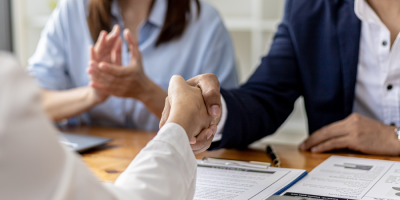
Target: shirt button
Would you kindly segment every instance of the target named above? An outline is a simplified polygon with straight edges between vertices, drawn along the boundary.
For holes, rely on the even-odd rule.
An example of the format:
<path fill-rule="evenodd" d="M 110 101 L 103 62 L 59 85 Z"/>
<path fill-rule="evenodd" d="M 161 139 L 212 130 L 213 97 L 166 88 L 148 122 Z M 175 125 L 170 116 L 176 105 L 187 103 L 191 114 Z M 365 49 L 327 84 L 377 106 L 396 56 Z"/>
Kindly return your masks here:
<path fill-rule="evenodd" d="M 387 90 L 391 90 L 393 87 L 390 83 L 387 87 Z"/>
<path fill-rule="evenodd" d="M 383 41 L 382 44 L 384 46 L 388 45 L 387 44 L 387 41 Z"/>

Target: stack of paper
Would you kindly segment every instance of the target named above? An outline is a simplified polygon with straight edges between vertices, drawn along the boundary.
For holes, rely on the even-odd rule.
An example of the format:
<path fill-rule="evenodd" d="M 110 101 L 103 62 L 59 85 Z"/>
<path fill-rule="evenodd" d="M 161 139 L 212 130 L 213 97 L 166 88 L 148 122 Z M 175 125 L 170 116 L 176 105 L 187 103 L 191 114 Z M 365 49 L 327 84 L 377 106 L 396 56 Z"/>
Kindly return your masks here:
<path fill-rule="evenodd" d="M 398 162 L 380 160 L 366 159 L 346 157 L 332 156 L 314 169 L 312 172 L 289 189 L 284 194 L 284 196 L 289 196 L 304 197 L 320 199 L 340 200 L 345 199 L 400 199 L 400 163 Z"/>

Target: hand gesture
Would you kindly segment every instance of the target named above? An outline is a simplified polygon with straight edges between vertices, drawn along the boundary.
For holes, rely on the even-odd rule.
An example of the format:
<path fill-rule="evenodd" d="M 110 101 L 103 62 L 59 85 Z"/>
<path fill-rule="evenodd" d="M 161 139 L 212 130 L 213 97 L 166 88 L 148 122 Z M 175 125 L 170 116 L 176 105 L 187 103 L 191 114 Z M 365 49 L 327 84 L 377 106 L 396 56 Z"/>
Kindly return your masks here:
<path fill-rule="evenodd" d="M 138 99 L 142 101 L 148 97 L 152 87 L 157 87 L 145 74 L 143 69 L 141 56 L 137 43 L 132 37 L 130 31 L 126 29 L 124 32 L 124 36 L 128 44 L 131 54 L 130 65 L 123 67 L 122 65 L 120 53 L 121 49 L 114 46 L 111 51 L 110 56 L 111 62 L 103 61 L 99 63 L 95 62 L 91 62 L 88 72 L 91 76 L 92 81 L 90 85 L 97 90 L 118 97 L 129 97 Z M 114 44 L 120 47 L 120 39 Z"/>
<path fill-rule="evenodd" d="M 201 92 L 200 88 L 196 87 L 189 86 L 181 76 L 173 76 L 170 82 L 168 92 L 168 96 L 166 99 L 166 104 L 170 106 L 166 106 L 163 112 L 163 119 L 166 119 L 166 123 L 172 122 L 181 125 L 185 130 L 188 135 L 189 140 L 193 143 L 195 136 L 201 135 L 207 137 L 209 141 L 211 141 L 216 131 L 216 125 L 210 125 L 213 119 L 208 114 Z M 207 149 L 196 149 L 198 150 L 193 150 L 195 154 L 200 153 Z"/>
<path fill-rule="evenodd" d="M 109 62 L 116 63 L 120 64 L 122 62 L 121 57 L 121 44 L 122 44 L 120 36 L 120 28 L 116 24 L 110 34 L 107 35 L 106 31 L 101 31 L 98 39 L 94 47 L 90 45 L 90 56 L 88 72 L 90 74 L 92 66 L 97 66 L 101 62 Z M 89 95 L 93 100 L 94 104 L 98 104 L 104 102 L 108 98 L 110 94 L 104 91 L 98 90 L 92 87 L 89 87 Z M 90 76 L 90 79 L 93 80 L 93 76 Z M 91 82 L 89 85 L 93 84 Z"/>
<path fill-rule="evenodd" d="M 212 119 L 211 124 L 218 125 L 222 114 L 220 96 L 220 85 L 217 77 L 213 74 L 202 74 L 204 75 L 199 75 L 187 81 L 188 86 L 197 87 L 201 89 L 202 98 L 206 106 L 207 112 Z M 213 136 L 217 130 L 215 125 L 213 126 L 214 130 L 212 135 L 204 131 L 200 133 L 195 137 L 191 139 L 191 145 L 192 149 L 195 153 L 199 153 L 205 151 L 210 147 L 212 142 Z M 171 105 L 167 100 L 162 117 L 160 123 L 160 128 L 167 122 L 168 118 L 168 113 L 171 109 Z"/>

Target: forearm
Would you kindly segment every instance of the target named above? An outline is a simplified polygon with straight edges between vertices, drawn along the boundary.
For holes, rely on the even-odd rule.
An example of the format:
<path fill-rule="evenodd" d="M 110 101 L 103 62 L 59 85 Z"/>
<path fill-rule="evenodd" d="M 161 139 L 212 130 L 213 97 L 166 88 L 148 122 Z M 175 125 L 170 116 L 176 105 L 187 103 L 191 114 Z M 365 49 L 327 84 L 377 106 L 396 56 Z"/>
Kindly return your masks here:
<path fill-rule="evenodd" d="M 148 86 L 146 92 L 141 95 L 140 94 L 139 100 L 147 107 L 149 111 L 156 115 L 159 118 L 161 118 L 165 103 L 165 100 L 168 95 L 166 91 L 165 91 L 155 83 L 154 82 L 150 80 L 148 84 Z"/>
<path fill-rule="evenodd" d="M 78 115 L 88 110 L 99 103 L 101 103 L 95 98 L 95 94 L 94 90 L 89 87 L 82 87 L 63 91 L 53 91 L 42 89 L 42 103 L 44 108 L 46 112 L 54 121 L 58 121 Z"/>
<path fill-rule="evenodd" d="M 183 127 L 173 123 L 168 123 L 162 128 L 154 139 L 147 144 L 135 158 L 125 171 L 121 174 L 115 182 L 115 187 L 122 190 L 134 193 L 137 199 L 172 199 L 181 200 L 192 199 L 195 191 L 196 169 L 197 164 L 193 153 L 190 147 L 188 138 Z"/>

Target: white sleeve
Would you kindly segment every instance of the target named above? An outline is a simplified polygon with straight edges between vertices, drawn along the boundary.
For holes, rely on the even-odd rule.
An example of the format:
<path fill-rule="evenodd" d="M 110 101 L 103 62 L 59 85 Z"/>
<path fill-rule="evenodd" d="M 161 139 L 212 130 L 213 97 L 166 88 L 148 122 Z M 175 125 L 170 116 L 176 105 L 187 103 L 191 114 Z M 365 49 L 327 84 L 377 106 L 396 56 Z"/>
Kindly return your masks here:
<path fill-rule="evenodd" d="M 196 162 L 190 146 L 184 129 L 175 124 L 167 124 L 151 142 L 140 152 L 126 171 L 121 176 L 114 185 L 103 185 L 90 171 L 79 156 L 73 152 L 68 150 L 59 143 L 56 131 L 40 105 L 40 91 L 34 82 L 13 59 L 4 53 L 0 53 L 0 111 L 0 199 L 19 199 L 42 200 L 49 199 L 66 200 L 70 199 L 81 200 L 94 199 L 99 200 L 122 199 L 193 199 L 195 184 Z"/>
<path fill-rule="evenodd" d="M 221 99 L 222 113 L 220 121 L 218 125 L 217 126 L 217 132 L 214 137 L 213 140 L 213 142 L 216 142 L 221 140 L 222 139 L 222 135 L 223 129 L 225 125 L 227 118 L 228 112 L 227 108 L 226 103 L 222 95 L 221 94 Z"/>
<path fill-rule="evenodd" d="M 118 178 L 115 183 L 115 187 L 129 191 L 135 194 L 138 200 L 147 199 L 167 200 L 171 199 L 178 200 L 182 200 L 193 199 L 195 187 L 197 163 L 189 143 L 187 135 L 184 129 L 179 125 L 172 123 L 165 124 L 155 138 L 146 145 L 128 167 Z"/>

